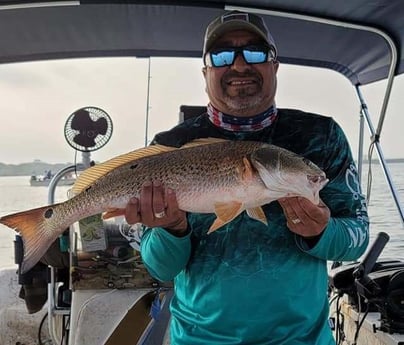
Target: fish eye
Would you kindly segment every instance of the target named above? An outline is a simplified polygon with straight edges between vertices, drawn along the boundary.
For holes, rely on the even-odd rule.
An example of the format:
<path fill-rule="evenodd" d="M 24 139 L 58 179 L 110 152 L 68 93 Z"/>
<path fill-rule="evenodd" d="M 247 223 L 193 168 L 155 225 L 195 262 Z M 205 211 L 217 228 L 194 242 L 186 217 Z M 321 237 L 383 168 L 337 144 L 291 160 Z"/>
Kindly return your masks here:
<path fill-rule="evenodd" d="M 51 208 L 50 208 L 46 210 L 44 216 L 44 217 L 48 219 L 52 217 L 53 213 L 53 209 Z"/>

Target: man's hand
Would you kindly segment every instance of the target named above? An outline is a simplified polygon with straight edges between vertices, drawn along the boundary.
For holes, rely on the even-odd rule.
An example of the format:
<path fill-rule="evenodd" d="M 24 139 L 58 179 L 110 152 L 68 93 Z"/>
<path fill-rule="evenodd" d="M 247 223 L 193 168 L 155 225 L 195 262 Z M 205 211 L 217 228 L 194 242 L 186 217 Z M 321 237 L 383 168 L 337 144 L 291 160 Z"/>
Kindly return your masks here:
<path fill-rule="evenodd" d="M 161 183 L 157 181 L 153 182 L 145 182 L 142 187 L 139 198 L 132 198 L 127 205 L 125 211 L 125 215 L 126 221 L 130 224 L 141 223 L 149 227 L 162 227 L 174 235 L 180 237 L 185 235 L 187 231 L 187 223 L 186 212 L 179 209 L 175 193 L 172 189 L 165 189 Z"/>
<path fill-rule="evenodd" d="M 320 235 L 327 225 L 330 218 L 330 209 L 320 200 L 319 205 L 315 205 L 307 199 L 300 197 L 292 197 L 290 198 L 283 198 L 278 200 L 283 210 L 287 220 L 287 227 L 293 232 L 303 237 L 312 237 Z"/>

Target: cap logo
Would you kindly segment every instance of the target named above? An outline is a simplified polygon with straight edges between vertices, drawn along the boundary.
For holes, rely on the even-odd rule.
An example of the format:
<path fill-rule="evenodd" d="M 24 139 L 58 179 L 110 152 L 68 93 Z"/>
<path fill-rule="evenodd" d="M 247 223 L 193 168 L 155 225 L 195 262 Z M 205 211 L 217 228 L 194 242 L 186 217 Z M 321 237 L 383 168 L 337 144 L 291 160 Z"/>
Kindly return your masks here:
<path fill-rule="evenodd" d="M 249 15 L 246 13 L 229 13 L 231 14 L 226 14 L 221 17 L 221 22 L 223 23 L 232 20 L 242 20 L 248 22 L 249 22 Z"/>

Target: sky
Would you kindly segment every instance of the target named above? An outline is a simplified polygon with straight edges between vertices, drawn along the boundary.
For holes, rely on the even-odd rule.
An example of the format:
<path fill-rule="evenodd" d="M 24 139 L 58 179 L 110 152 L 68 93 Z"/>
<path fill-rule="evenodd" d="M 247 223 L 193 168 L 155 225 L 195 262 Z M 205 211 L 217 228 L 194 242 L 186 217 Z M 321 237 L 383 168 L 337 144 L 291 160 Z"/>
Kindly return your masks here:
<path fill-rule="evenodd" d="M 77 152 L 65 142 L 64 125 L 70 114 L 83 107 L 94 106 L 102 109 L 110 115 L 114 125 L 111 139 L 105 146 L 90 155 L 93 160 L 102 161 L 143 146 L 159 131 L 167 130 L 177 124 L 180 105 L 206 105 L 208 101 L 201 69 L 203 63 L 198 59 L 151 58 L 150 63 L 150 79 L 148 73 L 149 60 L 132 58 L 92 58 L 5 64 L 0 64 L 0 115 L 2 130 L 0 134 L 0 163 L 16 164 L 38 160 L 50 163 L 81 162 L 81 152 Z M 354 88 L 346 78 L 331 70 L 285 65 L 281 64 L 278 73 L 278 87 L 276 102 L 278 108 L 295 108 L 334 117 L 344 130 L 355 155 L 358 147 L 359 105 Z M 404 90 L 404 77 L 399 77 L 395 82 L 381 137 L 384 155 L 388 158 L 404 158 L 402 128 L 404 121 L 401 113 L 404 106 L 402 95 Z M 384 94 L 385 82 L 377 82 L 362 89 L 375 129 Z M 369 144 L 369 131 L 365 133 L 365 153 Z M 149 86 L 149 107 L 146 100 Z M 149 115 L 146 129 L 146 114 Z"/>

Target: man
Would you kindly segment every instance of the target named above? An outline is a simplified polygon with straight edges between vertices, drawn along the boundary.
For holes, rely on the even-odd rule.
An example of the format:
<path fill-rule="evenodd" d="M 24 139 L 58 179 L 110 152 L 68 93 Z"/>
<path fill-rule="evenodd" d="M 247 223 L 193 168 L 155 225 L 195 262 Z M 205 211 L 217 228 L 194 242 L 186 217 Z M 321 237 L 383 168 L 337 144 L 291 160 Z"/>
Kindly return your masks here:
<path fill-rule="evenodd" d="M 368 242 L 368 222 L 366 204 L 358 183 L 357 173 L 347 140 L 339 126 L 329 117 L 287 109 L 277 109 L 275 104 L 276 76 L 279 65 L 275 43 L 262 19 L 255 15 L 233 11 L 215 19 L 206 30 L 203 58 L 205 66 L 203 70 L 209 101 L 207 112 L 155 137 L 154 143 L 177 146 L 199 137 L 215 137 L 236 140 L 252 140 L 266 142 L 286 148 L 308 158 L 323 169 L 330 181 L 320 193 L 321 201 L 318 206 L 301 197 L 287 198 L 265 205 L 263 209 L 269 222 L 267 226 L 250 218 L 244 212 L 230 223 L 208 236 L 207 231 L 215 216 L 211 214 L 188 214 L 178 209 L 174 190 L 166 189 L 158 180 L 144 184 L 139 200 L 135 198 L 127 205 L 126 218 L 129 223 L 141 222 L 146 226 L 141 243 L 141 252 L 145 265 L 153 276 L 163 281 L 174 280 L 175 294 L 171 303 L 171 345 L 205 345 L 244 344 L 267 345 L 335 345 L 328 323 L 327 276 L 327 260 L 356 260 L 364 251 Z"/>

